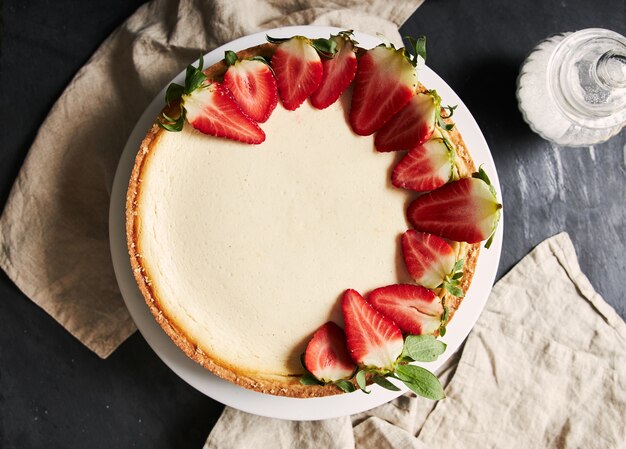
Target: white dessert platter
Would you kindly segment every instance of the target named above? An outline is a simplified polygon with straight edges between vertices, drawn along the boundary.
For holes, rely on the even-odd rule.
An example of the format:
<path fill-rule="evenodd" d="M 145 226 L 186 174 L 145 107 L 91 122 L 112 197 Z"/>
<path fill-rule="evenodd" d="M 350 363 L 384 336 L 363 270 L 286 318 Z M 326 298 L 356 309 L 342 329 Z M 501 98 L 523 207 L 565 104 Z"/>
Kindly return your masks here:
<path fill-rule="evenodd" d="M 126 193 L 136 154 L 143 138 L 164 105 L 165 86 L 144 112 L 131 134 L 121 156 L 112 188 L 109 221 L 110 245 L 115 274 L 126 305 L 140 332 L 154 351 L 179 377 L 204 394 L 226 405 L 254 414 L 276 418 L 296 420 L 318 420 L 359 413 L 385 403 L 408 391 L 392 392 L 373 384 L 370 395 L 360 392 L 317 398 L 291 398 L 264 394 L 249 390 L 219 378 L 187 357 L 172 341 L 153 318 L 135 281 L 131 268 L 126 243 L 125 220 Z M 503 234 L 503 218 L 502 216 L 491 248 L 481 250 L 473 279 L 465 298 L 448 327 L 445 337 L 441 338 L 447 345 L 447 350 L 436 362 L 421 364 L 435 373 L 459 347 L 472 329 L 485 305 L 495 279 L 501 251 Z M 453 90 L 436 74 L 426 66 L 421 69 L 418 80 L 430 89 L 436 89 L 445 104 L 459 105 L 454 114 L 454 120 L 477 167 L 482 165 L 489 176 L 500 200 L 502 196 L 496 169 L 489 148 L 474 118 Z M 313 38 L 325 37 L 343 30 L 337 28 L 314 26 L 298 26 L 273 29 L 237 39 L 208 53 L 204 57 L 205 68 L 223 59 L 225 50 L 239 51 L 266 42 L 266 33 L 276 38 L 302 35 Z M 381 43 L 381 39 L 355 31 L 355 38 L 363 48 L 371 48 Z M 171 81 L 184 84 L 184 71 Z"/>

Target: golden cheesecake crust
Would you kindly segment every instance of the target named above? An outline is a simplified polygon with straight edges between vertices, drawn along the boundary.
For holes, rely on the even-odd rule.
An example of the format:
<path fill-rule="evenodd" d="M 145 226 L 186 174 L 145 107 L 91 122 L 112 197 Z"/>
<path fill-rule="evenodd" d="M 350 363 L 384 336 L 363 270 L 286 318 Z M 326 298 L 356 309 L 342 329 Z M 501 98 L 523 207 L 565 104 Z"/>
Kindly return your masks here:
<path fill-rule="evenodd" d="M 266 374 L 244 373 L 240 372 L 220 358 L 219 354 L 208 354 L 195 343 L 175 320 L 167 315 L 159 300 L 158 289 L 152 284 L 149 263 L 143 260 L 139 237 L 142 227 L 139 205 L 142 193 L 142 177 L 149 164 L 150 157 L 159 142 L 159 138 L 165 131 L 157 125 L 155 120 L 142 142 L 136 157 L 129 183 L 126 200 L 126 233 L 131 265 L 136 282 L 154 318 L 176 345 L 189 357 L 217 376 L 246 388 L 262 393 L 301 398 L 326 396 L 340 393 L 339 389 L 332 385 L 322 386 L 306 386 L 299 383 L 301 373 L 295 373 L 291 376 L 271 376 Z M 475 165 L 456 127 L 447 133 L 456 150 L 456 163 L 459 177 L 468 177 L 475 171 Z M 459 256 L 465 258 L 464 273 L 461 283 L 462 290 L 467 291 L 474 273 L 481 245 L 461 243 L 456 246 Z M 240 59 L 256 56 L 271 57 L 276 47 L 269 43 L 247 49 L 237 53 Z M 220 79 L 227 67 L 223 60 L 204 70 L 209 79 Z M 439 292 L 450 309 L 450 320 L 463 299 Z M 418 91 L 425 91 L 426 87 L 419 85 Z M 165 107 L 165 112 L 174 107 Z"/>

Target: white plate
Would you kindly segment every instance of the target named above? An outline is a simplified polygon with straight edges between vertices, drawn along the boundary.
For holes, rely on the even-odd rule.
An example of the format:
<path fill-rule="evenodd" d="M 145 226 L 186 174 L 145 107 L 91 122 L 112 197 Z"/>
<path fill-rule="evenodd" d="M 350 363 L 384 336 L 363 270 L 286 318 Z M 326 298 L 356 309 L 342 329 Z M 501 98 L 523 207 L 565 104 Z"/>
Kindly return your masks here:
<path fill-rule="evenodd" d="M 371 387 L 372 392 L 368 395 L 361 392 L 320 398 L 301 399 L 281 397 L 254 392 L 218 378 L 187 357 L 170 339 L 153 318 L 134 280 L 127 251 L 125 232 L 125 197 L 135 157 L 141 141 L 164 104 L 165 87 L 150 104 L 136 125 L 128 140 L 119 163 L 113 185 L 110 208 L 109 227 L 112 258 L 118 283 L 128 309 L 138 328 L 148 343 L 157 354 L 178 376 L 203 393 L 222 403 L 247 412 L 270 417 L 297 420 L 313 420 L 330 418 L 362 412 L 392 400 L 404 392 L 392 392 L 375 385 Z M 501 250 L 503 229 L 502 217 L 491 249 L 481 251 L 473 281 L 459 310 L 450 324 L 443 339 L 448 345 L 446 353 L 435 362 L 422 365 L 435 371 L 457 350 L 476 322 L 486 302 L 495 278 Z M 454 115 L 456 123 L 477 165 L 483 165 L 501 199 L 502 197 L 496 170 L 487 144 L 475 120 L 460 99 L 446 83 L 426 66 L 420 73 L 420 81 L 428 87 L 437 89 L 445 104 L 459 105 Z M 237 51 L 263 43 L 267 33 L 277 38 L 303 34 L 308 37 L 325 37 L 342 30 L 329 27 L 308 26 L 280 28 L 243 37 L 216 49 L 204 56 L 205 66 L 210 66 L 223 58 L 225 50 Z M 379 44 L 381 40 L 355 31 L 355 38 L 363 48 L 370 48 Z M 172 81 L 184 84 L 184 71 Z"/>

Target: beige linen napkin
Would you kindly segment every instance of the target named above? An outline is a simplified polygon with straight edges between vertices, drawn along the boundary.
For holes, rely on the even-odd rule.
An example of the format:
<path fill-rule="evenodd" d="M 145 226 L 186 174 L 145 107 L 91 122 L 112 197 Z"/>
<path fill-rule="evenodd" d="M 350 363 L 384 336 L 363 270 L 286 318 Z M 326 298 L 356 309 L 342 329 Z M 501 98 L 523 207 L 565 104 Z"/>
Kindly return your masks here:
<path fill-rule="evenodd" d="M 113 272 L 108 242 L 108 211 L 111 187 L 118 160 L 127 138 L 144 109 L 164 85 L 200 54 L 241 36 L 279 26 L 312 24 L 336 26 L 385 35 L 394 42 L 401 41 L 397 29 L 424 0 L 393 2 L 382 0 L 245 0 L 154 0 L 142 7 L 108 38 L 79 72 L 53 107 L 40 129 L 14 185 L 0 220 L 0 265 L 17 286 L 77 338 L 101 357 L 106 357 L 136 329 L 121 298 Z"/>
<path fill-rule="evenodd" d="M 497 283 L 481 316 L 470 334 L 458 359 L 449 363 L 442 378 L 447 398 L 436 403 L 408 395 L 357 416 L 314 422 L 283 421 L 253 416 L 227 407 L 208 438 L 204 448 L 239 449 L 262 447 L 283 448 L 354 448 L 371 449 L 413 448 L 417 449 L 556 448 L 563 449 L 626 448 L 626 324 L 596 292 L 580 269 L 573 246 L 567 234 L 562 233 L 543 242 Z"/>

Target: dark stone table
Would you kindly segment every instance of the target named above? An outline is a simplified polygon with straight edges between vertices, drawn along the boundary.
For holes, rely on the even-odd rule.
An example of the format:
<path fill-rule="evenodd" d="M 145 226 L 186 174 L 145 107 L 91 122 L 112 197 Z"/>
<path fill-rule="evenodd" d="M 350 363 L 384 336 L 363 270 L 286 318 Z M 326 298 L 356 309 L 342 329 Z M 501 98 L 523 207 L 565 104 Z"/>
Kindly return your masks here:
<path fill-rule="evenodd" d="M 626 131 L 594 148 L 559 148 L 534 135 L 522 120 L 515 99 L 515 81 L 521 61 L 536 42 L 553 33 L 600 26 L 626 34 L 626 3 L 622 0 L 496 1 L 427 0 L 401 29 L 403 35 L 428 35 L 429 64 L 460 95 L 479 123 L 490 146 L 502 184 L 505 207 L 503 251 L 498 276 L 502 276 L 535 245 L 557 232 L 567 231 L 574 242 L 582 268 L 601 295 L 626 318 L 626 206 Z M 22 294 L 4 274 L 0 272 L 0 448 L 96 448 L 101 447 L 200 448 L 224 406 L 199 393 L 178 378 L 156 356 L 137 332 L 106 360 L 100 360 Z M 0 205 L 5 202 L 12 183 L 42 120 L 72 77 L 104 39 L 141 4 L 141 0 L 78 1 L 60 0 L 3 0 L 2 7 L 0 78 L 0 121 L 3 125 L 0 156 Z"/>

